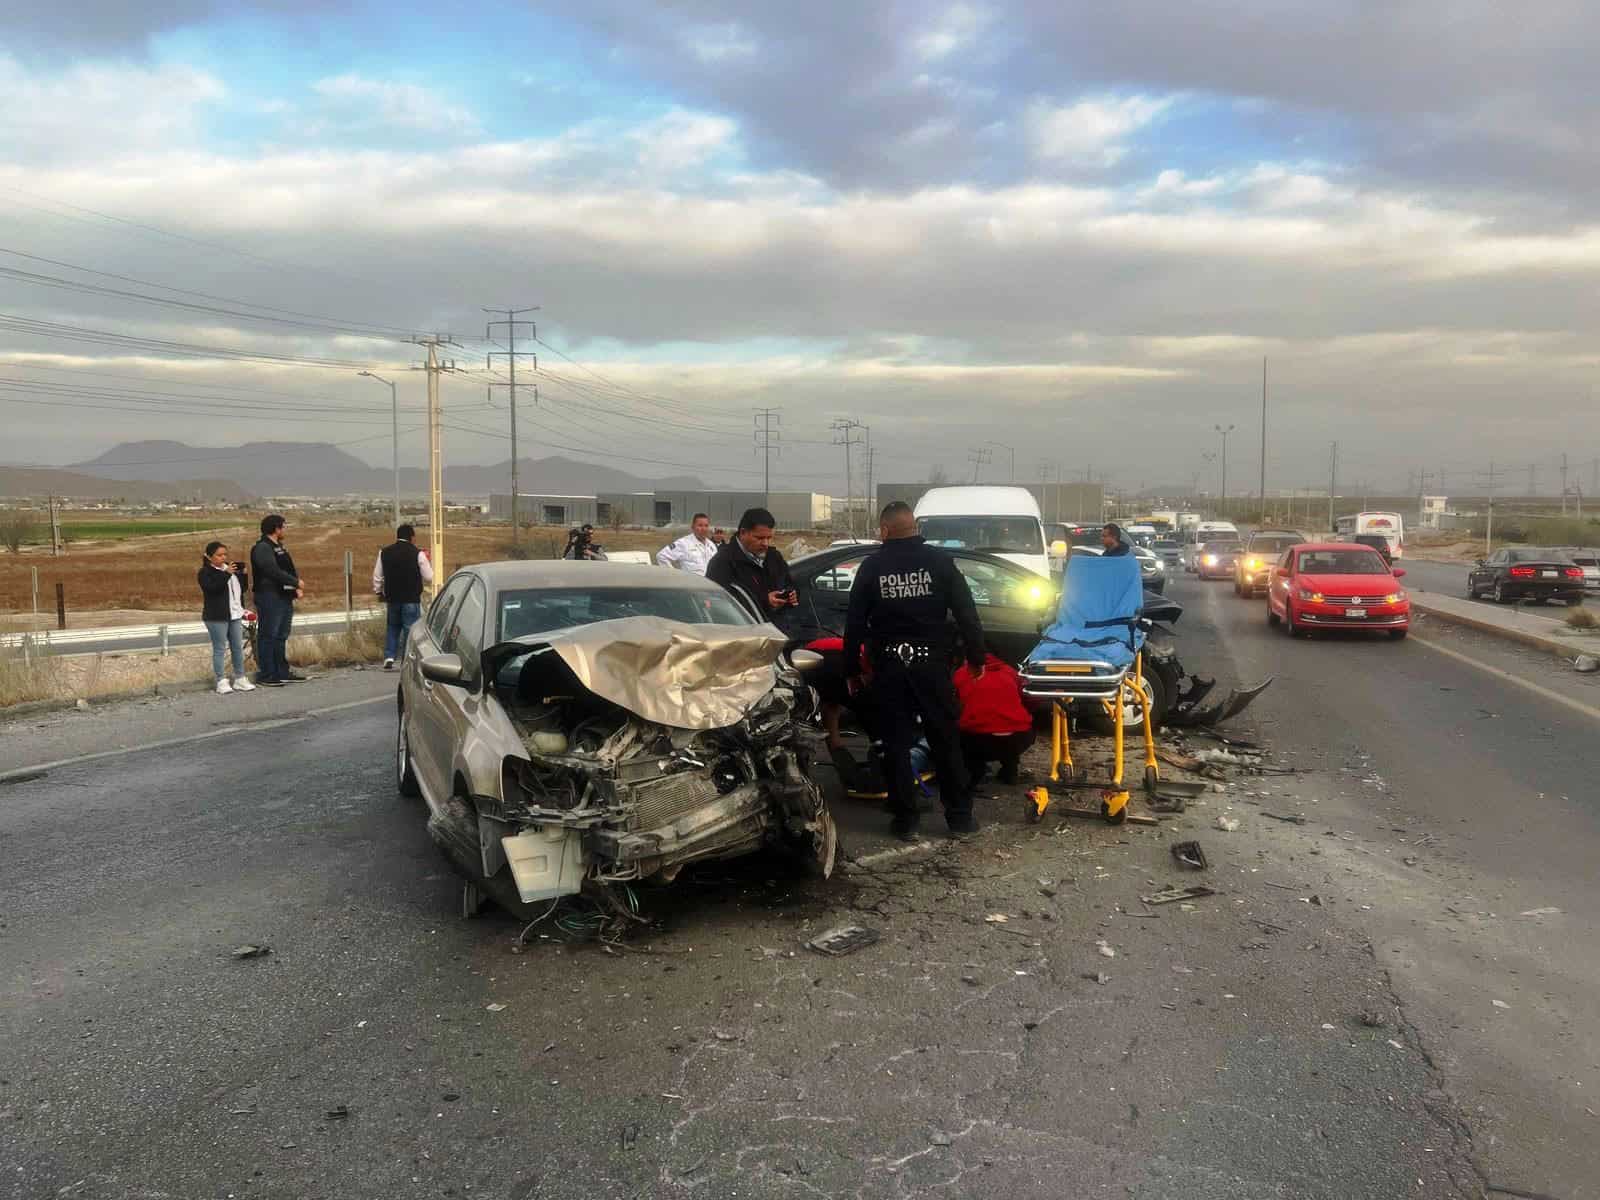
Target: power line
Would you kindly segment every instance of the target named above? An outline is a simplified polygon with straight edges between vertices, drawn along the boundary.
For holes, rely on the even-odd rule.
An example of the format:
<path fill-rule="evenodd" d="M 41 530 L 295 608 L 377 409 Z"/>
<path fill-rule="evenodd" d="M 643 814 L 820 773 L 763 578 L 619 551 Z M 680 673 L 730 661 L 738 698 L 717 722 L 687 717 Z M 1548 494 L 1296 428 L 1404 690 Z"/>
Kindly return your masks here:
<path fill-rule="evenodd" d="M 124 334 L 55 322 L 41 321 L 0 313 L 0 328 L 31 335 L 139 350 L 156 355 L 211 358 L 320 367 L 344 370 L 357 370 L 375 365 L 366 362 L 280 354 L 263 351 L 247 351 Z"/>
<path fill-rule="evenodd" d="M 781 412 L 777 408 L 758 408 L 754 414 L 754 444 L 763 452 L 764 507 L 771 508 L 770 492 L 771 460 L 775 448 L 781 455 Z"/>

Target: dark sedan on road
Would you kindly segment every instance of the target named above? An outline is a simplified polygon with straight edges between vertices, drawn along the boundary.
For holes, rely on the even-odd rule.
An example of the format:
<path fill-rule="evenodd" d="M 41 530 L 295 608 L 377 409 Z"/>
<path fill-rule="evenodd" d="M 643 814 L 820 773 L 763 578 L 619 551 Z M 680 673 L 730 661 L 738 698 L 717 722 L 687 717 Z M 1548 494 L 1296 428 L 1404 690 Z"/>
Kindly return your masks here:
<path fill-rule="evenodd" d="M 1558 599 L 1570 605 L 1582 605 L 1586 586 L 1584 572 L 1566 553 L 1538 547 L 1501 547 L 1468 571 L 1467 591 L 1470 598 L 1477 599 L 1487 593 L 1499 604 L 1524 599 L 1534 604 Z"/>
<path fill-rule="evenodd" d="M 1050 581 L 1005 559 L 975 551 L 948 550 L 972 592 L 989 650 L 1012 664 L 1021 662 L 1038 642 L 1041 619 L 1054 612 L 1057 588 Z M 789 569 L 800 600 L 791 631 L 795 636 L 842 635 L 852 583 L 864 559 L 879 548 L 875 545 L 834 547 L 793 561 Z"/>
<path fill-rule="evenodd" d="M 1235 540 L 1225 541 L 1209 541 L 1202 545 L 1196 555 L 1196 573 L 1201 580 L 1233 578 L 1237 561 L 1242 549 L 1240 541 Z"/>

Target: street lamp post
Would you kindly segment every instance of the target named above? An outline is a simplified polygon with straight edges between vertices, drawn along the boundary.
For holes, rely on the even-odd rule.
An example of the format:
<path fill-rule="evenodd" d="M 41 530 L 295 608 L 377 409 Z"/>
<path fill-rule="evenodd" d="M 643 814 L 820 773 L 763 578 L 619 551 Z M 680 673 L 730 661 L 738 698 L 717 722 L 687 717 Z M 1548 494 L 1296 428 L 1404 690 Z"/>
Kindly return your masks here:
<path fill-rule="evenodd" d="M 1221 436 L 1221 473 L 1220 498 L 1222 509 L 1222 515 L 1226 517 L 1227 501 L 1227 436 L 1236 429 L 1236 424 L 1230 424 L 1225 427 L 1219 424 L 1214 426 L 1215 431 Z"/>
<path fill-rule="evenodd" d="M 400 493 L 398 451 L 398 417 L 397 394 L 395 383 L 363 369 L 359 374 L 373 379 L 388 386 L 391 392 L 392 413 L 393 459 L 394 496 L 393 501 L 393 522 L 397 528 L 400 521 Z"/>

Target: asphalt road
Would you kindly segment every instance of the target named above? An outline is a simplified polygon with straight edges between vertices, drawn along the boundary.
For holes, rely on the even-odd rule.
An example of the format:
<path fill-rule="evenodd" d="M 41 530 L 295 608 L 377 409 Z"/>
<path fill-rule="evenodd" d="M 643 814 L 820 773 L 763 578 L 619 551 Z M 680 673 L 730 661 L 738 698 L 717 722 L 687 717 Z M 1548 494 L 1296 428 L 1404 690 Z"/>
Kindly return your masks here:
<path fill-rule="evenodd" d="M 322 689 L 348 707 L 52 769 L 0 787 L 0 1197 L 568 1197 L 850 1195 L 1238 1197 L 1481 1196 L 1492 1185 L 1573 1200 L 1595 1192 L 1596 906 L 1588 885 L 1600 823 L 1590 779 L 1594 721 L 1506 681 L 1548 671 L 1547 660 L 1458 639 L 1444 646 L 1269 636 L 1259 602 L 1182 580 L 1184 661 L 1239 680 L 1277 673 L 1252 725 L 1301 776 L 1242 777 L 1163 828 L 1023 824 L 1016 792 L 985 791 L 981 837 L 907 858 L 870 861 L 824 885 L 799 881 L 768 859 L 694 874 L 644 900 L 657 925 L 614 953 L 534 931 L 520 954 L 508 918 L 459 919 L 455 883 L 423 833 L 420 808 L 393 793 L 387 681 L 371 673 L 300 686 L 310 708 Z M 126 708 L 31 732 L 0 728 L 7 764 L 69 757 L 97 745 L 170 735 L 167 709 Z M 1193 882 L 1166 854 L 1172 837 L 1202 838 L 1219 894 L 1187 908 L 1141 904 L 1156 885 Z M 850 920 L 873 926 L 882 940 L 846 959 L 821 959 L 801 947 L 817 931 Z M 841 808 L 855 855 L 877 852 L 880 813 Z M 266 958 L 230 957 L 245 942 L 272 946 Z M 1580 705 L 1587 682 L 1558 681 Z"/>
<path fill-rule="evenodd" d="M 1453 627 L 1424 624 L 1406 643 L 1335 633 L 1294 641 L 1265 624 L 1264 601 L 1240 601 L 1226 584 L 1184 589 L 1201 644 L 1214 638 L 1242 675 L 1276 674 L 1271 703 L 1259 714 L 1263 735 L 1314 771 L 1322 786 L 1297 789 L 1340 834 L 1350 830 L 1365 848 L 1342 865 L 1358 914 L 1419 1030 L 1465 1105 L 1480 1167 L 1496 1182 L 1564 1198 L 1597 1195 L 1594 1094 L 1600 1079 L 1600 904 L 1593 887 L 1594 865 L 1600 858 L 1600 799 L 1593 748 L 1600 725 L 1600 684 L 1541 655 Z M 1518 685 L 1519 680 L 1589 708 L 1588 715 Z M 1417 563 L 1430 580 L 1456 569 Z"/>

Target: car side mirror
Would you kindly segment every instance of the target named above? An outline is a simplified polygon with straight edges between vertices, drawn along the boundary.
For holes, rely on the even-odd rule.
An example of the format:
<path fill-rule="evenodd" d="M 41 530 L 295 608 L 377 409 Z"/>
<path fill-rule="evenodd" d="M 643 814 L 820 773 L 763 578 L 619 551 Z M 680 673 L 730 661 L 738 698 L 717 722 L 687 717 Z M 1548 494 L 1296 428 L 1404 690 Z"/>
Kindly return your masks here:
<path fill-rule="evenodd" d="M 1407 572 L 1404 568 L 1395 567 L 1392 571 L 1393 576 L 1397 578 L 1401 578 L 1405 576 Z"/>
<path fill-rule="evenodd" d="M 825 661 L 823 655 L 813 650 L 801 648 L 792 651 L 789 655 L 789 663 L 797 671 L 803 674 L 813 671 L 821 667 Z"/>
<path fill-rule="evenodd" d="M 459 686 L 463 686 L 468 682 L 462 658 L 455 654 L 435 654 L 423 658 L 420 663 L 420 669 L 424 678 L 433 682 Z"/>

